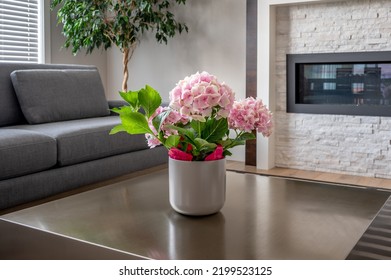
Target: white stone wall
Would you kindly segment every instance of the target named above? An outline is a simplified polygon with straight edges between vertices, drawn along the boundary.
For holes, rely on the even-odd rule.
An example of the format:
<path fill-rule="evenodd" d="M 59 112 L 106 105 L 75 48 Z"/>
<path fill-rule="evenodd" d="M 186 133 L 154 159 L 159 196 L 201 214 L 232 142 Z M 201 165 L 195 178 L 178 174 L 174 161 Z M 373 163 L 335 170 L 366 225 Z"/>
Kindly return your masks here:
<path fill-rule="evenodd" d="M 276 59 L 276 110 L 275 114 L 276 126 L 276 166 L 365 176 L 391 179 L 391 117 L 381 117 L 301 114 L 286 113 L 286 53 L 318 53 L 368 51 L 391 51 L 391 0 L 351 0 L 322 4 L 299 5 L 284 7 L 278 7 L 277 14 L 276 42 L 277 46 Z"/>

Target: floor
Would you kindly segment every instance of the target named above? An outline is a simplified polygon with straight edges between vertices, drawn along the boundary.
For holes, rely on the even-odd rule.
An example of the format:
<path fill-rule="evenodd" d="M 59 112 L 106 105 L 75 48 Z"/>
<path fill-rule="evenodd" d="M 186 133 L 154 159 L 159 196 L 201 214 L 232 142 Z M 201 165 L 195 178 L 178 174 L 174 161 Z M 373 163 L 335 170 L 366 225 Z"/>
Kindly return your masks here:
<path fill-rule="evenodd" d="M 261 174 L 263 175 L 280 177 L 298 179 L 304 180 L 315 181 L 348 185 L 352 185 L 366 187 L 370 187 L 387 190 L 391 191 L 391 180 L 389 179 L 374 178 L 341 174 L 312 171 L 283 168 L 276 167 L 269 170 L 264 170 L 258 169 L 254 166 L 246 166 L 243 162 L 231 161 L 227 161 L 227 169 L 242 172 Z"/>

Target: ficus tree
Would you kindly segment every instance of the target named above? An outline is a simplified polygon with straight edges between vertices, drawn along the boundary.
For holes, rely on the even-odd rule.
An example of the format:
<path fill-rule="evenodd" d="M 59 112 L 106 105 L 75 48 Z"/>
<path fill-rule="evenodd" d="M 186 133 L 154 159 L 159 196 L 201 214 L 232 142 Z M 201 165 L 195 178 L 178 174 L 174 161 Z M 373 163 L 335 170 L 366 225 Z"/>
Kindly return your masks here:
<path fill-rule="evenodd" d="M 148 30 L 154 32 L 157 42 L 162 43 L 167 43 L 168 38 L 175 36 L 177 32 L 181 33 L 184 31 L 188 32 L 188 27 L 183 23 L 177 21 L 170 9 L 175 4 L 185 4 L 187 0 L 53 0 L 51 6 L 52 9 L 59 7 L 57 11 L 58 22 L 63 24 L 63 34 L 66 38 L 64 46 L 66 48 L 72 47 L 72 52 L 75 56 L 81 49 L 85 49 L 88 55 L 94 50 L 102 47 L 106 50 L 113 45 L 117 46 L 123 55 L 123 74 L 122 91 L 126 92 L 129 73 L 128 68 L 128 64 L 134 52 L 140 41 L 141 35 Z"/>

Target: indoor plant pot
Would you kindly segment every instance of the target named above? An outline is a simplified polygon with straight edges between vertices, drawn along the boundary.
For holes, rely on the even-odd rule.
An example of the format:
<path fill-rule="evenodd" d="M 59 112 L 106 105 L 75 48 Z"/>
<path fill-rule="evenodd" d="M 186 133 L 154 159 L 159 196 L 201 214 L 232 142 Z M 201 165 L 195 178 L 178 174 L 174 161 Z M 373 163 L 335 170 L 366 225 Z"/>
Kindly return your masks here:
<path fill-rule="evenodd" d="M 179 213 L 187 215 L 209 215 L 219 212 L 225 203 L 226 185 L 226 158 L 210 161 L 185 161 L 169 158 L 169 197 L 172 208 Z"/>

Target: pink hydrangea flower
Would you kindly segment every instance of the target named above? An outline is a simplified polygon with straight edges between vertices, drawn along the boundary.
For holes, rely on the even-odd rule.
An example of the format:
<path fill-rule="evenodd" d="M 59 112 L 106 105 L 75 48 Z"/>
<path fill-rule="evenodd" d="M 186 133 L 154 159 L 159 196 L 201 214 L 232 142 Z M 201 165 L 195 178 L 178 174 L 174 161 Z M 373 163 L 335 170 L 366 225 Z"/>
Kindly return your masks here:
<path fill-rule="evenodd" d="M 234 101 L 234 91 L 224 83 L 219 82 L 216 77 L 206 72 L 197 73 L 187 77 L 177 83 L 176 87 L 170 92 L 170 107 L 178 111 L 183 115 L 192 119 L 203 121 L 208 117 L 211 117 L 215 110 L 218 118 L 223 117 L 227 117 L 227 113 L 232 108 Z"/>
<path fill-rule="evenodd" d="M 170 110 L 169 114 L 164 121 L 161 127 L 161 129 L 164 133 L 164 135 L 166 138 L 171 135 L 175 135 L 179 133 L 175 130 L 174 130 L 167 128 L 168 123 L 169 124 L 175 124 L 180 123 L 185 124 L 189 121 L 187 117 L 174 110 L 172 110 L 168 107 L 164 107 L 160 106 L 149 119 L 148 122 L 149 127 L 156 136 L 158 134 L 156 129 L 153 124 L 153 119 L 158 115 L 165 111 Z M 154 135 L 147 133 L 145 136 L 147 140 L 147 143 L 150 148 L 153 148 L 161 144 L 160 142 Z"/>
<path fill-rule="evenodd" d="M 261 100 L 257 100 L 251 97 L 241 101 L 235 101 L 228 117 L 229 126 L 231 129 L 235 129 L 244 131 L 249 132 L 256 130 L 264 136 L 267 137 L 271 135 L 273 125 L 271 112 L 266 107 Z"/>
<path fill-rule="evenodd" d="M 148 145 L 152 148 L 164 143 L 169 150 L 169 157 L 180 160 L 215 160 L 222 159 L 226 150 L 230 149 L 229 143 L 242 144 L 241 138 L 245 132 L 251 133 L 255 130 L 267 138 L 271 135 L 273 126 L 272 114 L 261 101 L 251 97 L 241 101 L 235 101 L 235 95 L 232 89 L 224 83 L 220 83 L 216 77 L 206 72 L 198 72 L 179 81 L 170 93 L 170 107 L 159 107 L 149 119 L 148 124 L 152 132 L 146 134 Z M 201 136 L 207 142 L 217 144 L 217 148 L 211 153 L 206 151 L 201 141 L 195 141 Z M 160 114 L 169 112 L 158 130 L 153 126 L 153 119 Z M 164 140 L 173 135 L 181 136 L 179 140 L 175 137 L 170 140 L 179 141 L 177 148 L 172 148 L 173 142 Z M 236 130 L 236 138 L 230 138 L 228 129 Z M 208 122 L 206 126 L 199 123 L 190 121 Z M 182 146 L 187 144 L 187 150 L 183 151 Z M 169 124 L 177 127 L 169 129 Z M 216 121 L 221 119 L 226 119 L 220 123 Z M 225 141 L 229 139 L 233 142 Z M 183 131 L 187 130 L 188 134 Z"/>
<path fill-rule="evenodd" d="M 157 139 L 157 138 L 150 134 L 145 134 L 146 140 L 147 138 L 147 143 L 148 145 L 151 149 L 156 147 L 160 145 L 161 144 L 160 140 Z"/>

